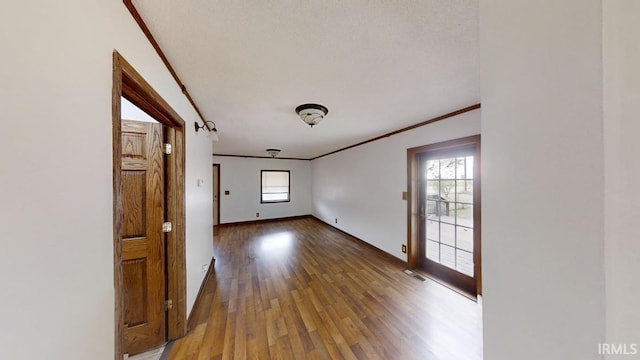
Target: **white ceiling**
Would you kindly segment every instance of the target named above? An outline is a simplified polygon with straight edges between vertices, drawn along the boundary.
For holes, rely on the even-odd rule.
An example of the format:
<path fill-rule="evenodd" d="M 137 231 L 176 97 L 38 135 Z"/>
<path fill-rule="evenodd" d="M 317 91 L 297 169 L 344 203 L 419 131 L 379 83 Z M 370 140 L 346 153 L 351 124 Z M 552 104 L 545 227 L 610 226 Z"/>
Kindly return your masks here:
<path fill-rule="evenodd" d="M 234 0 L 221 1 L 200 0 L 136 0 L 134 4 L 207 120 L 215 121 L 221 140 L 213 146 L 216 154 L 268 156 L 264 149 L 276 147 L 282 150 L 280 157 L 312 158 L 479 102 L 478 25 L 478 6 L 476 0 Z M 300 120 L 294 110 L 296 106 L 310 101 L 328 106 L 329 113 L 320 124 L 311 128 Z"/>

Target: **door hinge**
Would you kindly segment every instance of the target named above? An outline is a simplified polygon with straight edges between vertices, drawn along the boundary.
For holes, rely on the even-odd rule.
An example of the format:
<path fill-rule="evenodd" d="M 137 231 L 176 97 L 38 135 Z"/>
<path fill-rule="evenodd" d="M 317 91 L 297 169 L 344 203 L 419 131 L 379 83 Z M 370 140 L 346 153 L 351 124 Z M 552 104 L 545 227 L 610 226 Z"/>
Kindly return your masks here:
<path fill-rule="evenodd" d="M 173 306 L 173 301 L 171 300 L 166 300 L 164 306 L 165 304 L 165 311 L 167 311 L 172 310 Z"/>
<path fill-rule="evenodd" d="M 172 231 L 172 223 L 170 222 L 164 222 L 162 225 L 162 230 L 164 233 L 168 233 Z"/>
<path fill-rule="evenodd" d="M 165 143 L 164 145 L 164 149 L 163 149 L 165 154 L 171 154 L 172 152 L 172 145 L 168 143 Z"/>

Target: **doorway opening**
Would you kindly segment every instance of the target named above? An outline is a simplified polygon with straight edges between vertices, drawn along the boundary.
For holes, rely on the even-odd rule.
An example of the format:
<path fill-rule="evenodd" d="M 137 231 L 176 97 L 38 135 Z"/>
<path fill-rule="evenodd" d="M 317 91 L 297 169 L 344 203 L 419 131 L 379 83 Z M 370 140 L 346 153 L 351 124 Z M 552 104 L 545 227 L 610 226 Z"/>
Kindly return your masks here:
<path fill-rule="evenodd" d="M 186 332 L 185 211 L 185 140 L 184 121 L 118 52 L 113 52 L 113 89 L 112 93 L 113 185 L 114 281 L 115 295 L 115 359 L 122 359 L 124 354 L 141 352 L 162 343 L 182 337 Z M 155 121 L 133 122 L 122 119 L 122 105 L 125 101 L 135 106 L 151 117 Z"/>
<path fill-rule="evenodd" d="M 480 240 L 481 231 L 480 164 L 480 135 L 409 149 L 407 153 L 408 167 L 408 187 L 409 191 L 408 204 L 409 218 L 408 261 L 409 268 L 423 271 L 432 278 L 456 290 L 474 298 L 482 292 Z"/>

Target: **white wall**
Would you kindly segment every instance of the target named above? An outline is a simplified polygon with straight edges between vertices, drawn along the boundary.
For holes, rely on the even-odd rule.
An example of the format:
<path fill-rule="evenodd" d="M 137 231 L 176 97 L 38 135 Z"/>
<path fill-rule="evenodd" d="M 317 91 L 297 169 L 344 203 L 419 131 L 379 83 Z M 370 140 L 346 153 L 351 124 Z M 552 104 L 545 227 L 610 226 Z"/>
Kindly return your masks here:
<path fill-rule="evenodd" d="M 482 130 L 482 193 L 484 297 L 484 359 L 598 359 L 598 343 L 604 342 L 604 290 L 603 253 L 604 224 L 601 36 L 602 32 L 601 0 L 572 0 L 553 2 L 498 0 L 480 2 Z"/>
<path fill-rule="evenodd" d="M 261 158 L 245 158 L 218 156 L 214 156 L 214 163 L 220 164 L 220 224 L 278 218 L 311 214 L 311 194 L 310 190 L 311 178 L 311 166 L 310 161 Z M 260 204 L 261 181 L 261 170 L 290 170 L 290 202 Z M 225 195 L 225 190 L 230 191 L 230 195 Z M 256 217 L 257 212 L 260 216 Z"/>
<path fill-rule="evenodd" d="M 603 2 L 604 42 L 603 47 L 604 77 L 605 211 L 605 263 L 607 287 L 606 307 L 607 317 L 607 343 L 640 345 L 640 284 L 637 279 L 640 272 L 640 249 L 639 232 L 635 225 L 640 217 L 640 188 L 638 184 L 640 177 L 640 163 L 637 158 L 640 153 L 638 110 L 640 106 L 640 44 L 637 39 L 640 32 L 640 3 L 636 0 L 608 0 Z M 620 360 L 628 357 L 620 355 Z"/>
<path fill-rule="evenodd" d="M 112 50 L 117 49 L 185 119 L 188 125 L 196 119 L 196 115 L 122 3 L 118 1 L 71 0 L 67 1 L 5 2 L 0 3 L 0 42 L 4 48 L 0 67 L 0 162 L 3 166 L 0 190 L 0 226 L 2 230 L 0 258 L 0 283 L 3 287 L 0 299 L 0 359 L 113 359 L 114 337 L 113 242 L 111 132 Z M 187 273 L 188 303 L 192 303 L 203 276 L 199 268 L 212 256 L 211 227 L 211 185 L 196 188 L 196 178 L 211 181 L 211 144 L 189 132 L 187 136 Z"/>
<path fill-rule="evenodd" d="M 196 119 L 194 114 L 189 120 L 185 118 L 187 131 L 186 136 L 186 172 L 185 176 L 186 190 L 185 195 L 186 199 L 186 250 L 185 255 L 186 259 L 187 295 L 187 314 L 190 314 L 206 272 L 202 272 L 202 265 L 210 265 L 213 254 L 213 197 L 212 184 L 213 180 L 211 168 L 213 148 L 211 139 L 206 137 L 202 132 L 196 134 L 191 126 Z"/>
<path fill-rule="evenodd" d="M 406 254 L 401 253 L 401 245 L 407 242 L 407 202 L 402 199 L 402 193 L 407 190 L 407 149 L 410 148 L 473 135 L 480 133 L 480 110 L 475 110 L 464 114 L 402 133 L 312 161 L 312 173 L 313 215 L 322 220 L 352 235 L 357 237 L 386 252 L 406 261 Z"/>

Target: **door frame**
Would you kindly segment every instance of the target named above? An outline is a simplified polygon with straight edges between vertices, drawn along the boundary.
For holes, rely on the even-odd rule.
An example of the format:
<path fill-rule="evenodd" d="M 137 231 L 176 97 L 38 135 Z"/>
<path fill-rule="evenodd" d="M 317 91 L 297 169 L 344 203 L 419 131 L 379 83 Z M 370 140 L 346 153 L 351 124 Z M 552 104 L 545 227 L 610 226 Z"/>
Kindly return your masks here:
<path fill-rule="evenodd" d="M 123 215 L 121 161 L 121 96 L 125 98 L 166 126 L 166 140 L 173 144 L 173 152 L 166 160 L 166 213 L 168 218 L 163 221 L 172 221 L 173 229 L 166 237 L 166 284 L 167 298 L 173 300 L 173 309 L 167 312 L 166 333 L 167 342 L 186 335 L 186 272 L 185 237 L 185 122 L 171 107 L 115 49 L 113 55 L 112 123 L 113 159 L 113 222 L 115 313 L 115 360 L 121 360 L 124 354 L 124 305 L 122 259 L 122 219 Z"/>
<path fill-rule="evenodd" d="M 413 148 L 407 149 L 407 189 L 408 193 L 407 200 L 407 269 L 417 269 L 419 265 L 420 250 L 419 241 L 420 232 L 419 229 L 419 173 L 419 166 L 418 161 L 419 155 L 428 151 L 453 149 L 468 145 L 475 145 L 476 150 L 474 161 L 480 170 L 481 166 L 481 135 L 474 135 L 466 137 L 432 144 Z M 477 188 L 474 188 L 474 218 L 477 218 L 477 223 L 474 223 L 474 269 L 476 276 L 476 294 L 470 295 L 482 295 L 481 241 L 480 237 L 481 231 L 481 175 Z"/>

